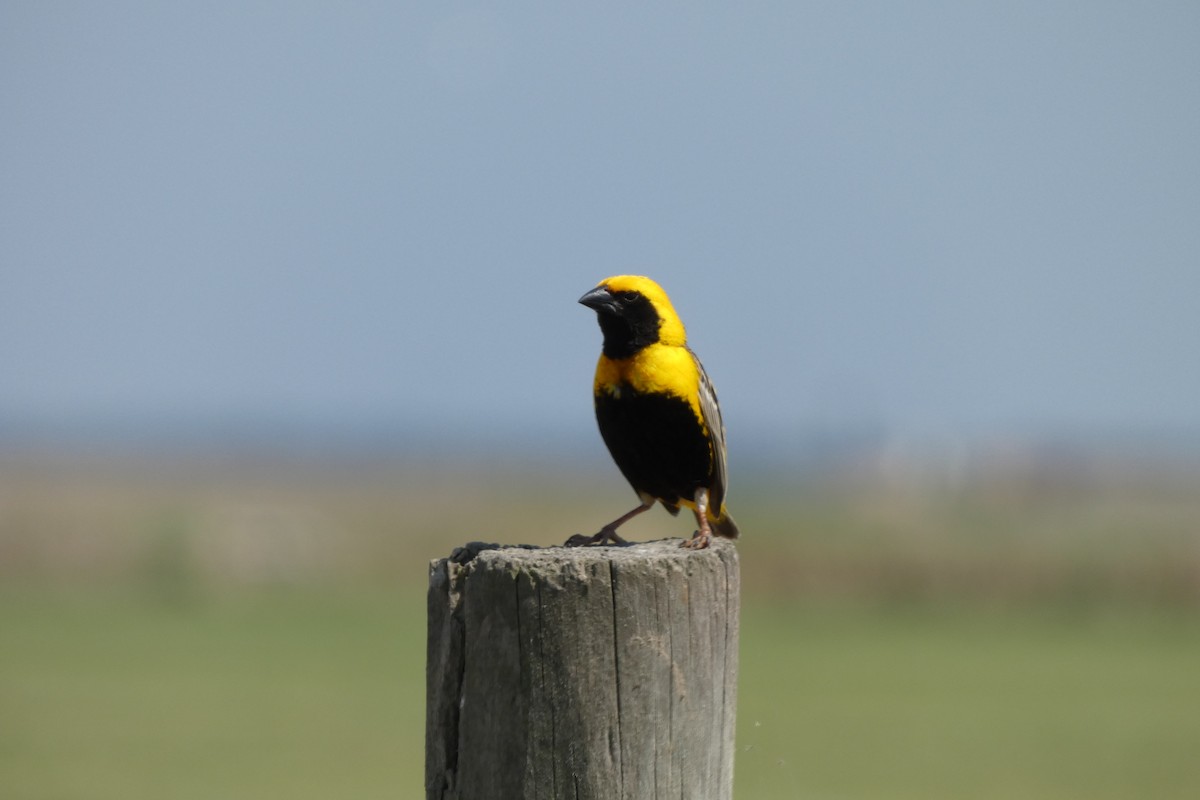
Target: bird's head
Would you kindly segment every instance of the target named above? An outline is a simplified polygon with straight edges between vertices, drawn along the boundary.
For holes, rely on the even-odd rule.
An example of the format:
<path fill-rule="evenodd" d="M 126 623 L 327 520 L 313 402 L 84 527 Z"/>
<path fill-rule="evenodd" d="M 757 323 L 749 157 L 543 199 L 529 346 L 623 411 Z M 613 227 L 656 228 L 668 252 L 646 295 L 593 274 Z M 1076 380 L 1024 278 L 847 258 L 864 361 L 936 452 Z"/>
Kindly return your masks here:
<path fill-rule="evenodd" d="M 657 283 L 647 277 L 623 275 L 605 279 L 579 299 L 580 303 L 596 311 L 604 337 L 603 353 L 610 358 L 627 358 L 647 346 L 657 343 L 678 346 L 686 345 L 686 332 L 667 295 Z"/>

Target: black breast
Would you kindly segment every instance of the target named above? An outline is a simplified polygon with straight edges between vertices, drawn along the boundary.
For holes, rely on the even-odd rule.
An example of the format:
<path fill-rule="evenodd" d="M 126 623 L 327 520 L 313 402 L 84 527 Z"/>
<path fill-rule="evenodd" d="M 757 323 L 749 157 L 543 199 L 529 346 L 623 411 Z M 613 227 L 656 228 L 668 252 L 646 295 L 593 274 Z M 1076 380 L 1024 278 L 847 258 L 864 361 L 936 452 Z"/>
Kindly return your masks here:
<path fill-rule="evenodd" d="M 713 471 L 711 443 L 695 414 L 684 399 L 667 395 L 637 393 L 628 387 L 623 387 L 619 399 L 603 391 L 595 397 L 596 415 L 601 434 L 616 464 L 634 489 L 659 499 L 669 506 L 676 506 L 680 499 L 692 500 L 696 489 L 710 485 Z"/>

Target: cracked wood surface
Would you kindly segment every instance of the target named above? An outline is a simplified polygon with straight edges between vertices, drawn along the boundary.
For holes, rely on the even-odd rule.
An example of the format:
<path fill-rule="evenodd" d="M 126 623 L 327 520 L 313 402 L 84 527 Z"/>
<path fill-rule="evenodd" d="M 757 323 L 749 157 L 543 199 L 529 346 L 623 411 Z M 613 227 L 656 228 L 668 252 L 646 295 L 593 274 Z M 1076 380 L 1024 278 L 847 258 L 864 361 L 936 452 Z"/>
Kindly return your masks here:
<path fill-rule="evenodd" d="M 736 548 L 721 539 L 704 551 L 682 550 L 674 539 L 617 548 L 534 548 L 473 544 L 431 564 L 428 602 L 426 800 L 471 800 L 531 798 L 721 800 L 731 799 L 736 700 L 739 576 Z"/>

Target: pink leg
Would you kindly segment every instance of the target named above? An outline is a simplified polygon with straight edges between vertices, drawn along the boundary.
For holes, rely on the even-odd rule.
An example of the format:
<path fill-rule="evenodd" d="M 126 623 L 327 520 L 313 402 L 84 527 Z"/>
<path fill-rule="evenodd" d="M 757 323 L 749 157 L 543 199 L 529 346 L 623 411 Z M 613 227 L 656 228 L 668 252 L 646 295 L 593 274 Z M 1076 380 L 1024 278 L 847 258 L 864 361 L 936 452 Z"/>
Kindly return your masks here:
<path fill-rule="evenodd" d="M 708 492 L 706 488 L 701 488 L 696 491 L 694 499 L 695 505 L 695 514 L 699 527 L 691 539 L 683 541 L 680 546 L 691 549 L 705 549 L 710 546 L 711 538 L 711 529 L 707 518 L 708 498 Z"/>
<path fill-rule="evenodd" d="M 610 542 L 616 545 L 623 546 L 630 544 L 616 533 L 616 529 L 621 525 L 652 507 L 653 501 L 643 503 L 602 528 L 597 534 L 590 536 L 576 533 L 565 542 L 565 546 L 572 547 L 581 546 L 604 545 Z"/>

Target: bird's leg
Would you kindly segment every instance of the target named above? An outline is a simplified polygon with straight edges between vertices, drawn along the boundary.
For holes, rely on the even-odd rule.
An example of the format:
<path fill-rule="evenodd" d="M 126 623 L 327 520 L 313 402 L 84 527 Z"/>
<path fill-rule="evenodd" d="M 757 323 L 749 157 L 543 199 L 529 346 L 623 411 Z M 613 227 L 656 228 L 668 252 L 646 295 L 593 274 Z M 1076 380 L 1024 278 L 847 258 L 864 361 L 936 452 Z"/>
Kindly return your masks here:
<path fill-rule="evenodd" d="M 708 498 L 708 491 L 704 487 L 697 489 L 694 497 L 695 507 L 694 511 L 699 527 L 691 539 L 682 542 L 681 547 L 692 549 L 705 549 L 709 547 L 711 540 L 711 529 L 707 518 Z"/>
<path fill-rule="evenodd" d="M 616 533 L 616 529 L 621 525 L 652 507 L 653 500 L 641 502 L 642 504 L 603 527 L 597 534 L 590 536 L 576 533 L 565 542 L 565 546 L 571 547 L 597 545 L 604 545 L 610 542 L 615 545 L 622 546 L 630 544 Z"/>

